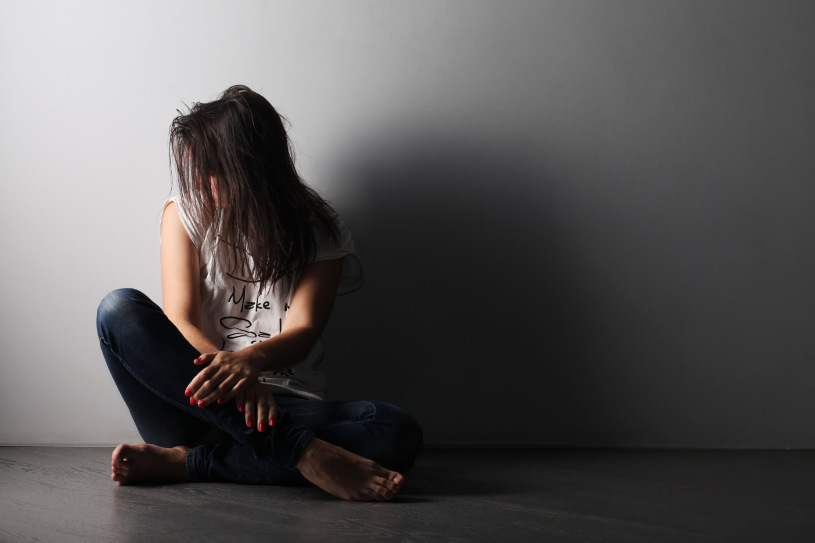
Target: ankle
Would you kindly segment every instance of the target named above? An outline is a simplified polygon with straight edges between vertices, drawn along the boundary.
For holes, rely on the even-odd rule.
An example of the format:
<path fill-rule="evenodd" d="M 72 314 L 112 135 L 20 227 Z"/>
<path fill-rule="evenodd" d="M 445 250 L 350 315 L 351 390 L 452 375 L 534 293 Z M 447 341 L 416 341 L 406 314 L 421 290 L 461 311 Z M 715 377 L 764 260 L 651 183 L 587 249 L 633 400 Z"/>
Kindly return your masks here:
<path fill-rule="evenodd" d="M 313 463 L 315 459 L 320 453 L 320 440 L 317 438 L 312 438 L 306 446 L 301 455 L 296 465 L 296 469 L 302 469 Z"/>

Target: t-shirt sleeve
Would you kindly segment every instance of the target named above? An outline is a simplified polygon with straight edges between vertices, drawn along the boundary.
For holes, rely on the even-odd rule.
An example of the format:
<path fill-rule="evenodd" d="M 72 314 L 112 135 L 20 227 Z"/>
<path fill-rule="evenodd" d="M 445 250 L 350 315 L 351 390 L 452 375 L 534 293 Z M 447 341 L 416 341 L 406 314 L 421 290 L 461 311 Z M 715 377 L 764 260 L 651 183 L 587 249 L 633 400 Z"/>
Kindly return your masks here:
<path fill-rule="evenodd" d="M 362 262 L 356 250 L 350 230 L 339 215 L 334 215 L 339 234 L 339 243 L 322 228 L 315 229 L 316 251 L 312 261 L 330 260 L 344 258 L 342 270 L 337 295 L 349 294 L 361 288 L 364 281 Z"/>
<path fill-rule="evenodd" d="M 166 200 L 163 206 L 162 213 L 162 218 L 167 206 L 171 203 L 175 203 L 178 214 L 181 221 L 191 240 L 197 249 L 200 251 L 202 241 L 204 238 L 203 234 L 200 229 L 191 218 L 184 207 L 181 203 L 180 198 L 176 197 L 173 197 Z"/>

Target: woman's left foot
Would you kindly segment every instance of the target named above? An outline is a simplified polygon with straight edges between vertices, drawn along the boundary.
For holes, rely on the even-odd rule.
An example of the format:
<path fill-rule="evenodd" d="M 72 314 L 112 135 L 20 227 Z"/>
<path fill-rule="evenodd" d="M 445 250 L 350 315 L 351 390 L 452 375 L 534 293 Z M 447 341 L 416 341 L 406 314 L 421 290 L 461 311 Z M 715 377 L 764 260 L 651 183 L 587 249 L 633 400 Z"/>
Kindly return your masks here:
<path fill-rule="evenodd" d="M 112 453 L 112 470 L 111 478 L 122 486 L 142 481 L 178 481 L 189 480 L 186 464 L 186 457 L 187 449 L 182 446 L 170 448 L 165 448 L 149 444 L 119 444 Z"/>

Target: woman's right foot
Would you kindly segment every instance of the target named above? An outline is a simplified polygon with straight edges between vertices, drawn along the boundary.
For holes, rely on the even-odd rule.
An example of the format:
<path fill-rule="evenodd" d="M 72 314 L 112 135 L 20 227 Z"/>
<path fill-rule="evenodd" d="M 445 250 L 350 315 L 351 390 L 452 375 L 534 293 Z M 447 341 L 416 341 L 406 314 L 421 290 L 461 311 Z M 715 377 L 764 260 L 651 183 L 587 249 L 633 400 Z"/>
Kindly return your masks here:
<path fill-rule="evenodd" d="M 182 446 L 170 448 L 165 448 L 149 444 L 121 444 L 113 450 L 111 465 L 112 471 L 111 478 L 122 486 L 142 481 L 154 481 L 189 480 L 186 464 L 186 448 Z"/>
<path fill-rule="evenodd" d="M 375 462 L 314 437 L 307 446 L 297 466 L 303 476 L 317 486 L 338 498 L 355 501 L 386 501 L 391 499 L 400 491 L 405 478 L 397 472 L 387 470 Z"/>

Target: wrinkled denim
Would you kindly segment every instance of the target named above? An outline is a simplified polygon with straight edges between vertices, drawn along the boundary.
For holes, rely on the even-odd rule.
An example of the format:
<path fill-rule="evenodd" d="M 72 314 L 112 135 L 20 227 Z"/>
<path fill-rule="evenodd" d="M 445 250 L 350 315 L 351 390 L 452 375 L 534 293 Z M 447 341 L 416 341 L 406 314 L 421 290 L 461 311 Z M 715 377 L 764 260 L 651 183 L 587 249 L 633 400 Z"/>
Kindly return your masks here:
<path fill-rule="evenodd" d="M 112 376 L 144 441 L 161 447 L 188 446 L 187 469 L 192 480 L 233 482 L 257 484 L 287 484 L 305 481 L 295 467 L 310 440 L 316 437 L 377 462 L 389 469 L 404 472 L 412 465 L 423 440 L 419 424 L 405 411 L 388 403 L 376 401 L 339 402 L 314 400 L 293 396 L 276 395 L 275 400 L 283 413 L 274 427 L 264 432 L 246 426 L 244 415 L 237 410 L 234 401 L 203 407 L 192 406 L 184 393 L 186 386 L 201 369 L 192 362 L 199 354 L 164 314 L 160 308 L 141 292 L 131 289 L 119 289 L 108 294 L 100 303 L 97 314 L 97 330 L 103 355 Z M 203 443 L 214 427 L 227 436 L 214 443 Z"/>

